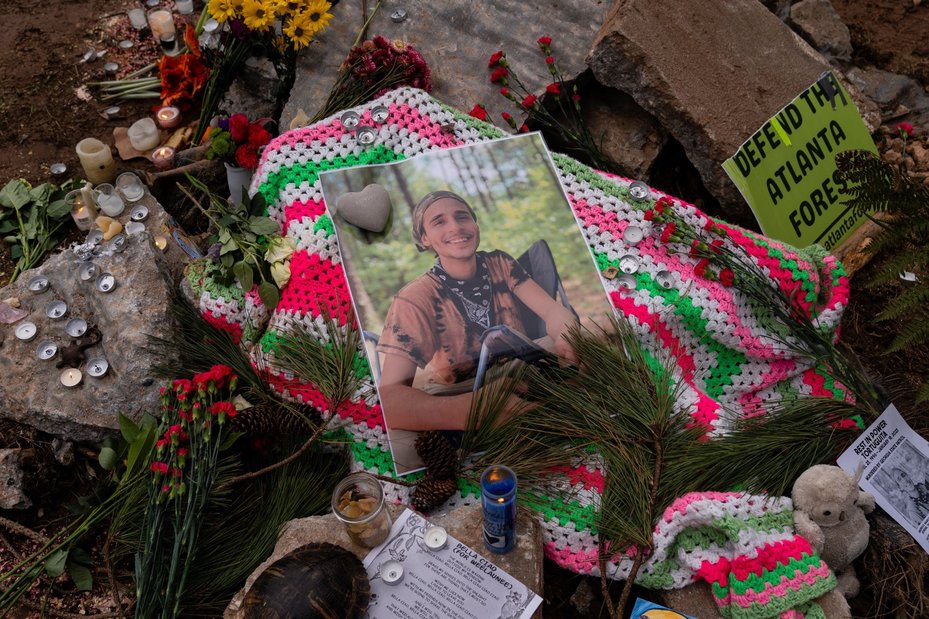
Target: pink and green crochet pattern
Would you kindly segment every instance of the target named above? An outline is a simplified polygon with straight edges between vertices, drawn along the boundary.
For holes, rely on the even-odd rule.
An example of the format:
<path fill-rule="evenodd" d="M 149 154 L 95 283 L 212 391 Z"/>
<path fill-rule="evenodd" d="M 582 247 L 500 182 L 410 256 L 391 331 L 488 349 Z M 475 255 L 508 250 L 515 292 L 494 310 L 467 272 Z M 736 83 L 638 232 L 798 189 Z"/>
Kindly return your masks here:
<path fill-rule="evenodd" d="M 632 278 L 601 279 L 618 315 L 630 323 L 647 348 L 673 351 L 678 363 L 679 379 L 687 386 L 679 406 L 712 434 L 725 433 L 733 415 L 756 415 L 758 403 L 797 394 L 845 397 L 833 380 L 803 359 L 791 354 L 737 289 L 707 275 L 687 252 L 673 251 L 661 240 L 662 230 L 645 215 L 664 194 L 650 189 L 640 198 L 630 192 L 630 180 L 601 174 L 565 156 L 553 155 L 557 171 L 598 266 L 607 273 L 629 254 L 639 265 Z M 296 323 L 313 329 L 326 341 L 324 311 L 344 324 L 351 312 L 351 302 L 332 223 L 324 205 L 318 175 L 326 169 L 391 162 L 436 149 L 468 144 L 504 136 L 499 129 L 443 105 L 417 89 L 400 89 L 354 110 L 376 133 L 375 143 L 361 146 L 336 116 L 278 137 L 265 150 L 250 191 L 264 194 L 271 216 L 298 247 L 291 263 L 291 278 L 260 342 L 265 368 L 274 368 L 275 343 Z M 801 606 L 835 585 L 824 565 L 791 530 L 789 500 L 779 498 L 765 507 L 760 498 L 730 494 L 685 496 L 672 506 L 656 530 L 657 547 L 638 580 L 655 587 L 679 587 L 700 578 L 713 582 L 723 610 L 734 617 L 774 617 L 795 608 L 794 618 L 804 616 Z M 809 302 L 818 300 L 817 326 L 828 334 L 834 333 L 847 299 L 849 285 L 836 260 L 813 251 L 800 251 L 720 222 L 713 222 L 727 246 L 745 251 L 776 284 Z M 563 471 L 574 491 L 570 501 L 543 499 L 534 505 L 544 526 L 546 555 L 560 565 L 581 573 L 598 574 L 595 516 L 603 486 L 603 471 L 596 458 Z M 377 397 L 362 398 L 363 389 L 342 405 L 331 422 L 350 435 L 355 468 L 389 476 L 395 473 Z M 323 398 L 316 388 L 274 369 L 266 371 L 268 380 L 285 397 L 323 406 Z M 669 208 L 696 230 L 704 229 L 712 221 L 693 206 L 671 198 Z M 607 563 L 608 575 L 621 580 L 629 573 L 631 561 L 619 555 Z M 462 479 L 450 505 L 474 502 L 478 489 Z M 640 228 L 645 237 L 635 245 L 622 240 L 629 226 Z M 375 123 L 369 110 L 381 104 L 389 109 L 387 120 Z M 390 498 L 407 502 L 407 488 L 387 485 Z M 370 372 L 360 350 L 357 365 L 371 387 Z"/>

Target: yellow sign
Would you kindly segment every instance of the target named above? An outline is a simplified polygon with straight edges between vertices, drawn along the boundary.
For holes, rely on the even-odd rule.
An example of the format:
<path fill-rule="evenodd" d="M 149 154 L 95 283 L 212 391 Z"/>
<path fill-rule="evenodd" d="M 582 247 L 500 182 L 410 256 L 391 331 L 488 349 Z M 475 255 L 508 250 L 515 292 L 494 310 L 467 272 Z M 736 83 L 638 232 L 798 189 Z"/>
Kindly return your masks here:
<path fill-rule="evenodd" d="M 827 250 L 837 247 L 864 219 L 842 204 L 846 197 L 846 185 L 839 177 L 835 163 L 836 154 L 846 150 L 861 149 L 877 152 L 866 127 L 849 95 L 831 72 L 827 72 L 769 120 L 742 145 L 734 156 L 723 163 L 723 167 L 748 202 L 764 234 L 798 247 L 821 243 Z"/>

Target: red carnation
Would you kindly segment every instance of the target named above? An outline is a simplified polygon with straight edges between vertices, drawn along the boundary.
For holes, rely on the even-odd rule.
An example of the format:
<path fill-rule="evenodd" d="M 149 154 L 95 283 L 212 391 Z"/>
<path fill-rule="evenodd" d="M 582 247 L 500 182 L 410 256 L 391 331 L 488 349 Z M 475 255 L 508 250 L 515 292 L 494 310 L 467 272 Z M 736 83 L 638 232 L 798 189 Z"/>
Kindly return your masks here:
<path fill-rule="evenodd" d="M 731 287 L 734 282 L 734 274 L 732 270 L 728 268 L 725 268 L 720 271 L 719 275 L 719 279 L 722 284 L 726 287 Z"/>
<path fill-rule="evenodd" d="M 549 55 L 545 59 L 546 64 L 548 65 L 552 65 L 556 62 L 555 61 L 554 57 Z"/>
<path fill-rule="evenodd" d="M 528 94 L 523 100 L 521 104 L 523 107 L 528 109 L 533 107 L 537 101 L 537 97 L 533 94 Z"/>
<path fill-rule="evenodd" d="M 151 462 L 151 468 L 152 472 L 164 474 L 168 472 L 168 467 L 167 463 L 155 461 Z"/>
<path fill-rule="evenodd" d="M 912 137 L 914 132 L 913 125 L 909 123 L 900 123 L 894 126 L 903 138 L 904 134 L 908 137 Z"/>
<path fill-rule="evenodd" d="M 498 64 L 504 55 L 503 50 L 493 53 L 490 57 L 488 63 L 488 67 L 493 67 Z"/>
<path fill-rule="evenodd" d="M 579 103 L 581 101 L 581 97 L 580 95 L 575 93 L 575 94 L 572 95 L 572 99 L 575 103 Z"/>
<path fill-rule="evenodd" d="M 258 157 L 257 150 L 247 144 L 243 144 L 238 146 L 235 152 L 235 163 L 240 167 L 255 170 L 258 164 Z"/>
<path fill-rule="evenodd" d="M 249 125 L 248 130 L 247 142 L 249 146 L 256 148 L 263 146 L 269 143 L 271 139 L 271 134 L 259 124 L 256 123 Z"/>
<path fill-rule="evenodd" d="M 500 90 L 500 94 L 505 97 L 508 97 L 509 95 L 509 91 L 507 87 L 501 87 Z"/>
<path fill-rule="evenodd" d="M 644 215 L 644 219 L 647 221 L 652 221 L 654 217 L 654 211 L 650 209 L 645 211 Z"/>
<path fill-rule="evenodd" d="M 500 82 L 504 80 L 508 74 L 508 70 L 504 67 L 498 67 L 491 73 L 490 80 L 495 83 Z"/>
<path fill-rule="evenodd" d="M 694 273 L 701 277 L 705 277 L 706 273 L 706 269 L 709 264 L 709 260 L 706 258 L 702 258 L 697 264 L 694 268 Z"/>
<path fill-rule="evenodd" d="M 248 133 L 249 123 L 246 115 L 241 113 L 232 115 L 229 119 L 229 130 L 232 138 L 235 143 L 239 144 L 246 141 Z"/>
<path fill-rule="evenodd" d="M 478 119 L 478 120 L 485 121 L 487 117 L 487 113 L 485 108 L 480 104 L 476 104 L 469 113 L 469 115 Z"/>
<path fill-rule="evenodd" d="M 704 224 L 703 228 L 704 230 L 709 232 L 713 232 L 715 228 L 713 221 L 708 219 L 706 223 Z"/>
<path fill-rule="evenodd" d="M 714 239 L 710 244 L 710 248 L 713 253 L 717 255 L 721 254 L 721 249 L 724 242 L 720 239 Z"/>
<path fill-rule="evenodd" d="M 673 222 L 669 222 L 665 227 L 662 232 L 660 239 L 662 243 L 668 243 L 672 234 L 673 234 L 676 228 L 676 224 Z"/>
<path fill-rule="evenodd" d="M 508 112 L 502 112 L 502 114 L 501 115 L 504 120 L 509 121 L 513 118 L 512 117 Z"/>
<path fill-rule="evenodd" d="M 520 132 L 523 133 L 527 133 L 530 131 L 529 130 L 528 126 L 524 123 L 519 129 Z"/>
<path fill-rule="evenodd" d="M 552 41 L 551 37 L 547 36 L 541 36 L 537 41 L 540 46 L 546 46 L 550 45 Z"/>
<path fill-rule="evenodd" d="M 691 257 L 696 257 L 700 249 L 701 242 L 697 239 L 694 239 L 691 244 L 690 252 L 689 253 Z"/>
<path fill-rule="evenodd" d="M 551 94 L 560 95 L 560 83 L 552 83 L 547 85 L 546 91 Z"/>

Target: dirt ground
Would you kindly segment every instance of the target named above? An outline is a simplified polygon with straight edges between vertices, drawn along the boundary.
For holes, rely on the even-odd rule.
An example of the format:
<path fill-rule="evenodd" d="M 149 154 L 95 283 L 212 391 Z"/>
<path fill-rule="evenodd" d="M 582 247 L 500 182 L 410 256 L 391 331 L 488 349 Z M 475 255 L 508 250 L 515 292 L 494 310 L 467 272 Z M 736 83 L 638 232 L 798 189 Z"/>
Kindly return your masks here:
<path fill-rule="evenodd" d="M 121 76 L 158 58 L 158 52 L 151 40 L 141 40 L 124 19 L 125 11 L 142 3 L 130 0 L 6 0 L 0 4 L 0 170 L 0 184 L 18 176 L 36 184 L 50 180 L 49 164 L 63 161 L 72 173 L 80 176 L 80 166 L 74 148 L 80 138 L 96 137 L 112 143 L 112 130 L 142 116 L 153 102 L 121 103 L 121 116 L 108 121 L 100 113 L 112 103 L 85 96 L 84 83 L 103 79 L 103 63 L 113 60 L 121 65 Z M 929 87 L 929 1 L 918 4 L 912 0 L 832 0 L 835 7 L 850 28 L 856 50 L 854 62 L 910 75 Z M 914 390 L 929 372 L 929 351 L 888 356 L 882 353 L 895 331 L 894 323 L 876 324 L 870 319 L 882 308 L 886 298 L 899 294 L 899 285 L 867 290 L 859 283 L 868 277 L 868 268 L 853 280 L 853 295 L 843 323 L 843 338 L 877 380 L 893 394 L 896 403 L 925 435 L 929 429 L 929 416 L 912 402 Z M 17 516 L 28 526 L 53 528 L 65 514 L 60 506 L 94 484 L 93 467 L 82 465 L 79 470 L 38 468 L 34 472 L 38 508 Z M 51 440 L 25 428 L 0 423 L 0 447 L 32 446 L 46 456 L 36 461 L 50 461 Z M 549 592 L 562 598 L 555 607 L 546 607 L 547 616 L 575 617 L 568 601 L 579 578 L 569 574 Z M 90 615 L 111 610 L 97 594 L 72 599 L 62 611 Z M 12 269 L 6 248 L 0 240 L 0 282 L 6 282 Z M 107 50 L 105 58 L 81 64 L 80 60 L 88 49 Z M 128 38 L 135 44 L 130 50 L 120 50 L 115 43 Z M 122 169 L 143 165 L 138 162 L 118 162 Z M 0 572 L 5 547 L 0 543 Z"/>

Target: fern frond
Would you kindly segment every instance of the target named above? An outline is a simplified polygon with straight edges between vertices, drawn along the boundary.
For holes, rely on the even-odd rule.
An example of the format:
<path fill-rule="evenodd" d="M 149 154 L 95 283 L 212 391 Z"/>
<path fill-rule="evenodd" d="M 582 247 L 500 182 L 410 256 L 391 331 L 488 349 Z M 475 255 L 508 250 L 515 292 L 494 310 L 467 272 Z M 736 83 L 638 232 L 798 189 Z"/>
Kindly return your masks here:
<path fill-rule="evenodd" d="M 915 316 L 924 311 L 923 307 L 929 300 L 929 286 L 922 284 L 917 284 L 909 289 L 899 296 L 889 302 L 886 308 L 876 315 L 876 320 L 881 321 L 893 320 L 902 317 L 911 316 Z"/>
<path fill-rule="evenodd" d="M 895 338 L 886 351 L 890 353 L 896 352 L 909 347 L 926 345 L 929 341 L 929 314 L 921 311 L 919 316 L 915 317 L 905 324 L 901 325 L 900 330 Z"/>
<path fill-rule="evenodd" d="M 912 271 L 917 265 L 921 258 L 918 254 L 922 253 L 925 250 L 919 250 L 915 248 L 901 248 L 898 254 L 890 257 L 875 270 L 869 277 L 865 285 L 866 288 L 874 288 L 898 281 L 900 273 L 904 271 Z"/>

